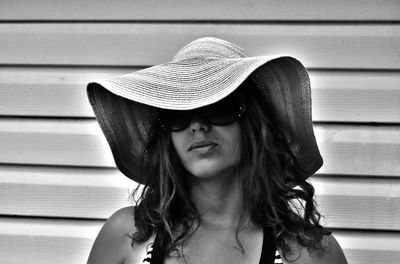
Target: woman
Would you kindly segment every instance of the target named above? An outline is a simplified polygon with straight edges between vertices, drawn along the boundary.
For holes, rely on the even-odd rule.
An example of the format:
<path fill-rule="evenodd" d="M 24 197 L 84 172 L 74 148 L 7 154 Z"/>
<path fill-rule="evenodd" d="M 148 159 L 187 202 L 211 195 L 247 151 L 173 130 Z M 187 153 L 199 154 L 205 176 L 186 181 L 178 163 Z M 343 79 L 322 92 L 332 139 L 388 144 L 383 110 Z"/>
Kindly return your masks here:
<path fill-rule="evenodd" d="M 319 215 L 313 203 L 313 187 L 305 180 L 322 166 L 322 160 L 315 139 L 312 126 L 310 86 L 307 73 L 303 65 L 292 57 L 248 57 L 241 48 L 229 42 L 214 38 L 201 38 L 190 43 L 181 49 L 171 62 L 107 80 L 89 83 L 88 95 L 98 121 L 110 145 L 117 166 L 126 176 L 144 185 L 142 189 L 137 189 L 133 195 L 139 198 L 135 207 L 123 208 L 112 215 L 104 225 L 93 246 L 87 263 L 336 263 L 347 263 L 342 250 L 332 235 L 319 224 Z"/>

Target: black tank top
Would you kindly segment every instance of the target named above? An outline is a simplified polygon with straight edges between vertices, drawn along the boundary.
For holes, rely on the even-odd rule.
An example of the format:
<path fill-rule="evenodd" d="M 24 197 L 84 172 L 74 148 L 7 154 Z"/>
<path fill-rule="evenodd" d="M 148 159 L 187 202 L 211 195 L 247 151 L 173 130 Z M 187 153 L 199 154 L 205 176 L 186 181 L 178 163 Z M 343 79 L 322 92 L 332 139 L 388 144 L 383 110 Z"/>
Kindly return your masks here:
<path fill-rule="evenodd" d="M 277 252 L 276 247 L 273 241 L 273 237 L 271 228 L 264 227 L 263 231 L 263 235 L 262 250 L 259 264 L 266 264 L 283 263 L 281 262 L 275 262 L 276 260 L 280 260 L 280 256 L 275 252 Z M 147 258 L 143 260 L 143 264 L 147 262 L 151 264 L 163 264 L 165 255 L 163 250 L 154 246 L 151 251 L 148 252 Z M 158 237 L 157 235 L 154 241 L 157 241 Z"/>

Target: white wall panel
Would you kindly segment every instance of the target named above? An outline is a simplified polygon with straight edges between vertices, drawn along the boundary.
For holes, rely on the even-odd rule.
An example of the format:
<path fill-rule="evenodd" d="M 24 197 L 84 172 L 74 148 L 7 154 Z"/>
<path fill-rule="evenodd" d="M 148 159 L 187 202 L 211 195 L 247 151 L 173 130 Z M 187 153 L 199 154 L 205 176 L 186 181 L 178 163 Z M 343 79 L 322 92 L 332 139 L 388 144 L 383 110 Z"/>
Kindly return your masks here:
<path fill-rule="evenodd" d="M 41 67 L 37 68 L 21 67 L 11 67 L 0 70 L 0 115 L 13 116 L 84 117 L 95 117 L 86 96 L 86 85 L 89 81 L 108 78 L 134 71 L 138 68 L 125 69 L 65 68 L 55 68 Z M 393 123 L 400 122 L 400 74 L 392 72 L 344 71 L 311 71 L 310 75 L 312 87 L 313 120 L 320 122 L 378 122 Z"/>
<path fill-rule="evenodd" d="M 53 0 L 27 0 L 21 1 L 3 0 L 0 5 L 0 18 L 6 20 L 97 20 L 159 20 L 236 20 L 266 20 L 285 21 L 289 20 L 302 21 L 378 21 L 400 21 L 400 3 L 395 0 L 376 1 L 372 0 L 338 0 L 334 1 L 324 0 L 315 1 L 311 0 L 277 0 L 261 1 L 221 0 L 217 1 L 209 0 L 198 1 L 194 0 L 165 0 L 161 1 L 151 0 L 132 1 L 128 0 L 116 0 L 111 2 L 106 0 L 83 0 L 58 1 L 56 5 Z"/>
<path fill-rule="evenodd" d="M 9 119 L 0 119 L 0 163 L 19 164 L 54 165 L 114 167 L 115 164 L 107 143 L 97 123 L 93 120 L 52 120 L 40 119 L 13 118 Z M 369 176 L 400 176 L 400 131 L 396 126 L 336 125 L 319 125 L 315 126 L 316 137 L 324 160 L 324 165 L 318 172 L 325 174 L 360 175 Z"/>
<path fill-rule="evenodd" d="M 115 211 L 123 206 L 133 205 L 133 201 L 130 197 L 131 192 L 137 185 L 114 169 L 101 169 L 29 166 L 0 166 L 0 214 L 5 215 L 56 217 L 106 219 Z M 324 216 L 323 223 L 332 228 L 346 228 L 384 230 L 400 230 L 400 179 L 348 179 L 344 177 L 326 177 L 322 175 L 314 177 L 311 181 L 315 188 L 318 207 Z"/>
<path fill-rule="evenodd" d="M 279 55 L 290 55 L 300 59 L 308 68 L 373 69 L 399 69 L 400 57 L 395 54 L 400 54 L 400 26 L 396 24 L 371 25 L 357 24 L 334 25 L 328 24 L 277 24 L 259 23 L 255 24 L 175 23 L 168 24 L 158 23 L 1 23 L 0 28 L 0 63 L 15 65 L 86 65 L 109 66 L 113 65 L 134 66 L 144 66 L 167 62 L 171 60 L 174 54 L 184 45 L 197 38 L 207 36 L 215 36 L 232 42 L 242 47 L 252 56 Z"/>

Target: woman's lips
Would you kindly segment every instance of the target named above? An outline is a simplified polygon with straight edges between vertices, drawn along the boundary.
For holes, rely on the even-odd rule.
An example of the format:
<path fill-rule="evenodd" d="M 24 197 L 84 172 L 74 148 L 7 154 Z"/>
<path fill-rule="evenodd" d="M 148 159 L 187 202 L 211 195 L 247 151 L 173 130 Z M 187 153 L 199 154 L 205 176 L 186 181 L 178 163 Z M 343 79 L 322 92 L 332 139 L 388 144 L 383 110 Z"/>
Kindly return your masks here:
<path fill-rule="evenodd" d="M 191 144 L 188 149 L 188 151 L 205 152 L 206 152 L 209 150 L 210 150 L 216 146 L 217 146 L 217 144 L 211 141 L 207 140 L 203 140 L 199 141 L 196 141 Z"/>
<path fill-rule="evenodd" d="M 211 145 L 206 145 L 199 147 L 194 148 L 189 151 L 192 153 L 198 155 L 207 155 L 211 153 L 213 153 L 213 151 L 216 147 L 218 145 L 214 144 L 209 144 Z"/>

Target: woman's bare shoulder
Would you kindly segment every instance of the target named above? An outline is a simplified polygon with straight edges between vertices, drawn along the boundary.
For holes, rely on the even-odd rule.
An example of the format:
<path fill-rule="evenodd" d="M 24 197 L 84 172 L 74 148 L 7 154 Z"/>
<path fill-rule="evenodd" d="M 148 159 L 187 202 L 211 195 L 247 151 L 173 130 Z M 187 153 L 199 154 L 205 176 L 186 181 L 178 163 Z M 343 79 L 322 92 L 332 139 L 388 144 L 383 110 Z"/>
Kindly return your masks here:
<path fill-rule="evenodd" d="M 292 254 L 286 259 L 282 257 L 283 263 L 286 264 L 334 264 L 347 264 L 345 256 L 342 249 L 337 241 L 333 235 L 326 235 L 323 237 L 322 244 L 324 250 L 310 250 L 300 245 L 295 241 L 291 240 L 287 240 L 288 244 L 292 249 Z M 282 252 L 279 250 L 280 255 L 282 256 Z"/>
<path fill-rule="evenodd" d="M 145 254 L 143 247 L 131 247 L 131 236 L 136 231 L 134 221 L 134 206 L 130 206 L 118 210 L 110 216 L 101 229 L 92 247 L 88 260 L 88 264 L 100 264 L 104 263 L 115 264 L 127 263 L 127 259 L 129 259 L 129 263 L 141 263 L 141 261 L 135 261 L 135 255 L 138 260 Z"/>

